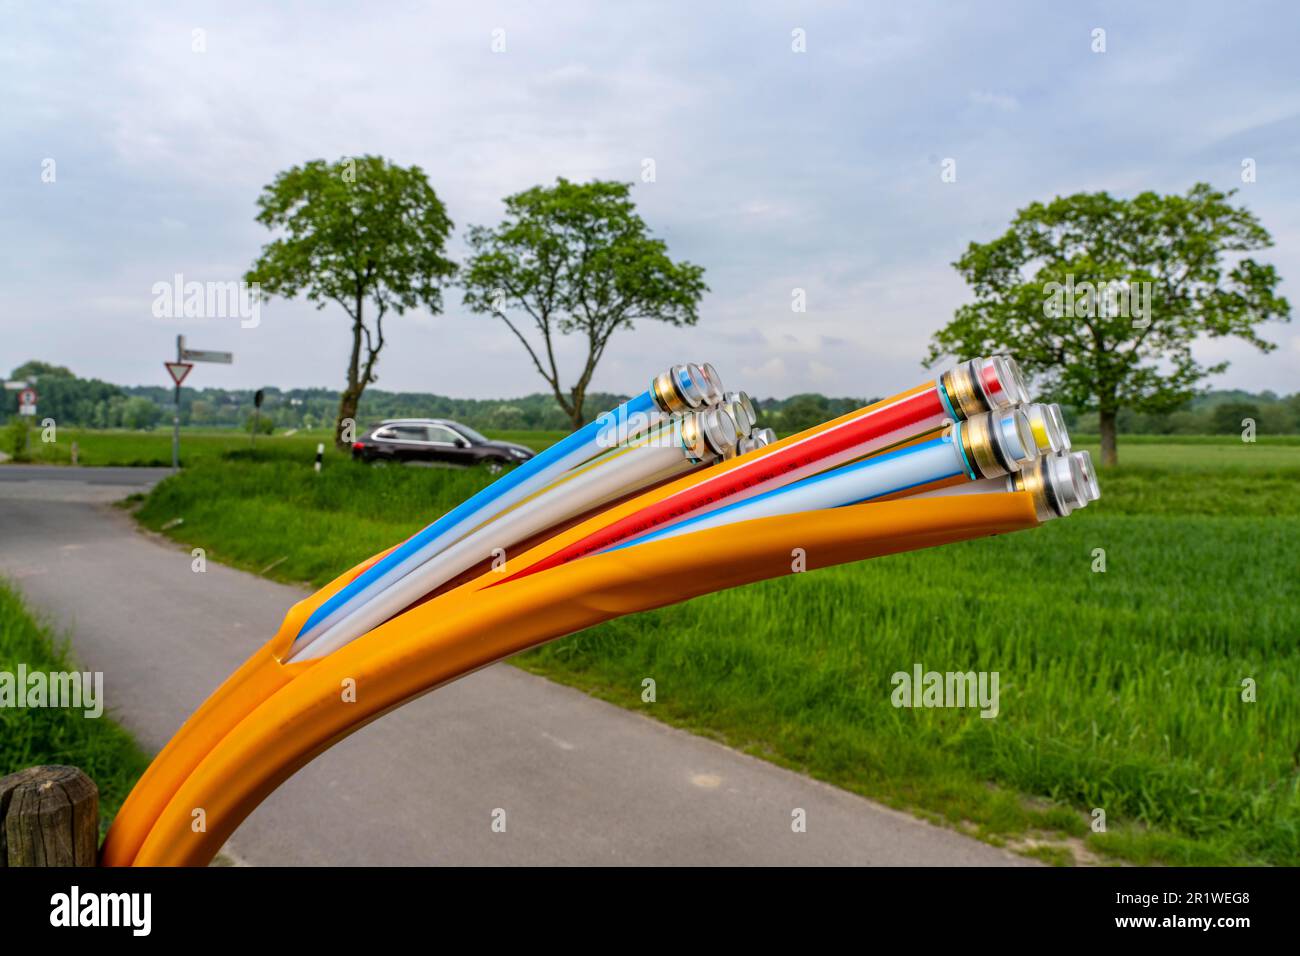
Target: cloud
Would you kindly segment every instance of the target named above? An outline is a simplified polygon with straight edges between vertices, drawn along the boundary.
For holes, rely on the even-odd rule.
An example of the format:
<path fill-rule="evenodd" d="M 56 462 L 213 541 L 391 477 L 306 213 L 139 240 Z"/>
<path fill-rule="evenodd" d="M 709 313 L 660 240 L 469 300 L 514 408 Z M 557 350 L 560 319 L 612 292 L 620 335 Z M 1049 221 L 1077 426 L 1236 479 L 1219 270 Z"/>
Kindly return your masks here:
<path fill-rule="evenodd" d="M 1011 95 L 982 91 L 973 91 L 967 96 L 971 103 L 980 107 L 985 107 L 1004 112 L 1013 112 L 1021 108 L 1017 98 Z"/>
<path fill-rule="evenodd" d="M 1177 19 L 1138 6 L 1106 12 L 1107 53 L 1089 50 L 1096 14 L 1012 1 L 993 14 L 931 3 L 865 9 L 828 5 L 789 10 L 696 4 L 666 13 L 659 3 L 528 5 L 515 3 L 413 4 L 258 4 L 251 2 L 17 7 L 8 12 L 0 78 L 7 91 L 0 146 L 0 260 L 9 265 L 0 289 L 9 355 L 49 359 L 110 381 L 161 383 L 175 333 L 191 332 L 194 346 L 235 351 L 234 366 L 203 368 L 196 384 L 336 386 L 341 383 L 349 332 L 339 310 L 280 300 L 265 305 L 258 330 L 217 322 L 191 329 L 149 315 L 150 285 L 179 273 L 212 279 L 238 278 L 270 236 L 252 220 L 257 193 L 279 170 L 311 158 L 371 152 L 425 168 L 458 227 L 451 252 L 463 256 L 463 227 L 497 219 L 503 196 L 557 176 L 630 180 L 642 215 L 675 255 L 706 266 L 709 287 L 698 327 L 681 331 L 648 322 L 612 341 L 593 387 L 626 392 L 670 362 L 714 360 L 730 384 L 758 394 L 879 394 L 920 381 L 927 339 L 970 294 L 949 265 L 970 241 L 991 239 L 1026 202 L 1083 189 L 1184 191 L 1195 180 L 1238 186 L 1241 156 L 1256 158 L 1260 179 L 1240 194 L 1279 241 L 1267 255 L 1285 277 L 1300 270 L 1300 156 L 1294 138 L 1300 98 L 1289 78 L 1296 13 L 1287 3 L 1260 4 L 1248 18 L 1206 2 L 1184 4 Z M 383 387 L 485 397 L 534 391 L 544 385 L 500 322 L 467 313 L 452 290 L 443 316 L 393 316 L 381 368 Z M 1221 384 L 1294 390 L 1294 337 L 1269 331 L 1284 347 L 1270 357 L 1223 342 L 1233 364 Z M 562 342 L 559 360 L 570 371 L 582 361 L 578 342 Z M 956 159 L 958 182 L 940 182 L 939 160 Z M 41 160 L 57 159 L 57 183 L 40 182 Z M 806 29 L 807 53 L 791 51 L 790 30 Z M 792 289 L 806 290 L 808 312 L 791 313 Z M 656 181 L 640 182 L 642 159 L 655 159 Z M 492 52 L 494 29 L 505 29 L 506 52 Z M 193 50 L 193 29 L 205 30 L 205 52 Z"/>

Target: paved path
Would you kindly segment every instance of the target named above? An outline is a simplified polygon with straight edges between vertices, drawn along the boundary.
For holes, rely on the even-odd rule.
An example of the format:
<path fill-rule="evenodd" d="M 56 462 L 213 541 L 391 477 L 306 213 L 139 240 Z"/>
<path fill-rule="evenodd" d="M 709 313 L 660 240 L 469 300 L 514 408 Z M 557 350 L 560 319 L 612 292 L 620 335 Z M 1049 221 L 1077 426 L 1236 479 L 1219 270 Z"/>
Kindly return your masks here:
<path fill-rule="evenodd" d="M 497 664 L 414 702 L 358 732 L 299 772 L 251 815 L 230 841 L 232 854 L 252 864 L 801 864 L 952 865 L 1025 863 L 1013 855 L 504 665 Z M 166 469 L 42 468 L 0 465 L 0 574 L 15 580 L 33 604 L 66 630 L 84 667 L 104 671 L 108 707 L 155 751 L 203 698 L 275 630 L 285 611 L 304 592 L 209 562 L 204 575 L 191 572 L 189 552 L 137 531 L 130 517 L 106 502 L 149 487 Z M 807 812 L 807 833 L 791 832 L 791 811 L 798 806 Z M 507 810 L 507 833 L 491 832 L 493 809 Z"/>

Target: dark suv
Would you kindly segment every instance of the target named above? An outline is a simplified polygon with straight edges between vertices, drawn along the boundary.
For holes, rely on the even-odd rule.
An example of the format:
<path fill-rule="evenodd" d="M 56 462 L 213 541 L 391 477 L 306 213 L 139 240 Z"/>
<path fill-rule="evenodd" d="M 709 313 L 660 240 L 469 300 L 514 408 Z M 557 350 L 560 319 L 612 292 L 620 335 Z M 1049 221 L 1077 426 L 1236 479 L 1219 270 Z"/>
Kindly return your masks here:
<path fill-rule="evenodd" d="M 522 445 L 491 440 L 465 425 L 452 421 L 437 419 L 397 419 L 386 421 L 371 429 L 352 444 L 352 458 L 366 462 L 387 463 L 422 462 L 467 465 L 486 464 L 494 471 L 508 464 L 515 464 L 532 458 L 536 452 Z"/>

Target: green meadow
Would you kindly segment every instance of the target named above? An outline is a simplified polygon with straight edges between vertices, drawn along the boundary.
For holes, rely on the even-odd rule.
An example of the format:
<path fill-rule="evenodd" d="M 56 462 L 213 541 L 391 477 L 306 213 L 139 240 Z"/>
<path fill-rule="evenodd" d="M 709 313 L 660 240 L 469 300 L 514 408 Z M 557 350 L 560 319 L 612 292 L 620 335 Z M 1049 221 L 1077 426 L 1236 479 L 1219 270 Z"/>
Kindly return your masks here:
<path fill-rule="evenodd" d="M 37 765 L 62 764 L 77 766 L 88 774 L 99 788 L 101 835 L 148 762 L 146 755 L 127 732 L 106 713 L 94 719 L 85 718 L 84 711 L 55 707 L 0 707 L 0 776 Z M 70 672 L 79 670 L 68 648 L 46 624 L 32 615 L 13 586 L 0 578 L 0 672 L 17 675 L 19 665 L 26 665 L 28 673 Z"/>
<path fill-rule="evenodd" d="M 1196 439 L 1121 442 L 1119 467 L 1101 471 L 1102 499 L 1082 512 L 1029 531 L 769 581 L 601 625 L 516 658 L 520 666 L 859 793 L 1053 863 L 1300 864 L 1300 579 L 1300 443 Z M 321 475 L 313 474 L 314 437 L 295 445 L 292 437 L 200 456 L 137 504 L 139 520 L 223 561 L 290 581 L 322 584 L 349 565 L 413 532 L 490 479 L 479 471 L 359 466 L 332 452 Z M 891 701 L 893 675 L 919 665 L 926 671 L 998 673 L 999 714 L 985 719 L 974 709 L 898 708 Z M 555 436 L 510 436 L 540 448 Z M 655 681 L 655 701 L 641 699 L 645 678 Z"/>

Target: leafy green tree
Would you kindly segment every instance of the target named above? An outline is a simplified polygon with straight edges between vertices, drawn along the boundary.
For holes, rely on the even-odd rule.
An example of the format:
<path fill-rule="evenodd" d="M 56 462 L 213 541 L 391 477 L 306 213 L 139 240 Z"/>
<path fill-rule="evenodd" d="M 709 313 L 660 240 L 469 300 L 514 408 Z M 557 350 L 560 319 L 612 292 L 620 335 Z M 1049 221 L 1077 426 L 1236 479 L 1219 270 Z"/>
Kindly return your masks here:
<path fill-rule="evenodd" d="M 1241 433 L 1244 427 L 1243 421 L 1247 419 L 1254 421 L 1257 430 L 1262 426 L 1260 408 L 1253 403 L 1237 401 L 1229 401 L 1216 406 L 1211 413 L 1212 431 L 1219 434 Z"/>
<path fill-rule="evenodd" d="M 783 437 L 794 434 L 824 422 L 833 417 L 828 399 L 819 394 L 801 394 L 790 398 L 778 416 Z"/>
<path fill-rule="evenodd" d="M 1160 413 L 1183 406 L 1203 379 L 1226 369 L 1226 362 L 1203 366 L 1191 356 L 1196 337 L 1240 337 L 1266 353 L 1276 347 L 1254 331 L 1264 321 L 1289 319 L 1289 303 L 1276 293 L 1279 277 L 1274 267 L 1247 255 L 1271 245 L 1271 237 L 1250 211 L 1229 202 L 1235 191 L 1221 192 L 1199 183 L 1183 195 L 1141 194 L 1127 201 L 1099 191 L 1034 203 L 1019 211 L 1005 234 L 987 243 L 972 243 L 955 265 L 973 289 L 977 301 L 959 308 L 952 322 L 934 335 L 926 362 L 933 365 L 947 357 L 1003 351 L 1014 354 L 1050 397 L 1098 412 L 1103 463 L 1116 463 L 1116 419 L 1121 408 Z"/>
<path fill-rule="evenodd" d="M 340 306 L 351 320 L 351 344 L 346 383 L 338 403 L 335 442 L 342 448 L 345 420 L 354 420 L 365 386 L 376 381 L 375 366 L 385 342 L 383 324 L 386 314 L 424 306 L 437 315 L 442 309 L 441 288 L 455 274 L 455 265 L 443 252 L 453 225 L 422 168 L 395 166 L 381 157 L 366 155 L 332 163 L 317 159 L 280 173 L 258 198 L 258 222 L 283 234 L 265 246 L 245 278 L 260 285 L 262 295 L 292 298 L 302 293 L 320 309 L 332 302 Z"/>
<path fill-rule="evenodd" d="M 74 378 L 74 373 L 68 368 L 37 360 L 30 360 L 17 368 L 9 375 L 10 380 L 42 379 L 47 377 L 62 378 Z"/>
<path fill-rule="evenodd" d="M 575 429 L 585 422 L 584 406 L 592 377 L 615 331 L 633 328 L 636 319 L 657 320 L 676 326 L 696 325 L 698 303 L 706 290 L 702 267 L 670 259 L 664 241 L 651 237 L 630 196 L 630 184 L 606 181 L 577 184 L 560 177 L 553 186 L 538 186 L 505 198 L 506 218 L 496 227 L 473 226 L 468 233 L 473 254 L 463 275 L 464 301 L 471 310 L 501 319 L 521 343 Z M 555 355 L 556 337 L 575 333 L 585 339 L 586 359 L 572 386 L 564 388 Z M 535 334 L 531 340 L 521 327 L 530 323 Z"/>
<path fill-rule="evenodd" d="M 243 430 L 251 434 L 255 431 L 260 435 L 269 435 L 274 433 L 275 427 L 275 420 L 264 413 L 256 414 L 249 412 L 246 417 L 243 426 Z"/>
<path fill-rule="evenodd" d="M 145 398 L 137 396 L 133 396 L 125 399 L 121 410 L 123 426 L 132 429 L 152 429 L 158 423 L 162 416 L 162 409 L 155 403 Z"/>

